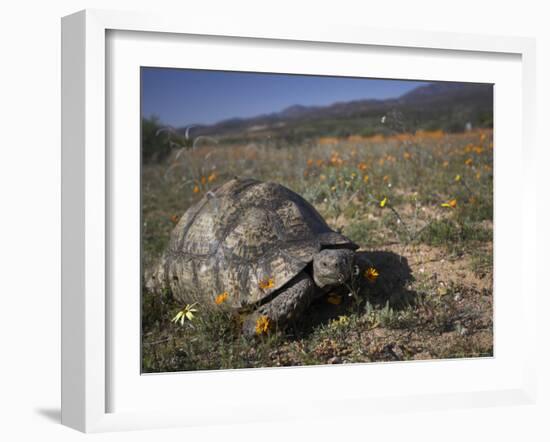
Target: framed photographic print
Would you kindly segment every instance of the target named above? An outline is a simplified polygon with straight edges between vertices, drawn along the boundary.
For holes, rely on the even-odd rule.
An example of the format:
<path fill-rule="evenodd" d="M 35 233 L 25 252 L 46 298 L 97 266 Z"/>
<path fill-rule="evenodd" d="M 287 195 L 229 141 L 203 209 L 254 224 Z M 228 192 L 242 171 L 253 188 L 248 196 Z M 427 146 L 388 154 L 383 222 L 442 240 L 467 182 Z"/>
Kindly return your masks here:
<path fill-rule="evenodd" d="M 334 28 L 329 32 L 310 27 L 283 30 L 239 24 L 209 25 L 206 20 L 183 25 L 168 18 L 87 10 L 63 19 L 63 328 L 62 423 L 83 431 L 197 425 L 373 412 L 531 402 L 534 379 L 529 343 L 536 326 L 531 319 L 536 291 L 526 273 L 526 256 L 534 250 L 532 196 L 526 189 L 532 158 L 531 122 L 534 95 L 533 42 L 529 39 Z M 337 389 L 318 388 L 337 380 Z"/>
<path fill-rule="evenodd" d="M 493 183 L 493 84 L 388 80 L 349 77 L 141 67 L 142 139 L 141 191 L 142 241 L 142 369 L 143 373 L 191 370 L 244 368 L 493 356 L 492 262 Z"/>

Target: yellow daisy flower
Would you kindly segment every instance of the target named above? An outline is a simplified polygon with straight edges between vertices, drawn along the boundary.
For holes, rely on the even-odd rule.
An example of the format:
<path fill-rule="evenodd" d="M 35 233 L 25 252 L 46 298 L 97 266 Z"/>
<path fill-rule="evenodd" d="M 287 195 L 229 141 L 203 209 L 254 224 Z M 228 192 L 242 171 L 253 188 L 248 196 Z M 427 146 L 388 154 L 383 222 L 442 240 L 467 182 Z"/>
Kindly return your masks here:
<path fill-rule="evenodd" d="M 270 320 L 268 316 L 262 315 L 257 319 L 255 327 L 255 331 L 257 335 L 266 334 L 268 333 L 270 326 Z"/>
<path fill-rule="evenodd" d="M 379 273 L 374 267 L 369 267 L 366 271 L 365 270 L 364 277 L 369 280 L 369 282 L 374 283 L 377 279 L 379 277 Z"/>
<path fill-rule="evenodd" d="M 172 322 L 176 323 L 179 322 L 183 326 L 186 320 L 191 321 L 194 319 L 194 315 L 197 311 L 198 310 L 194 307 L 198 304 L 196 303 L 192 303 L 194 304 L 189 304 L 187 305 L 181 310 L 172 318 Z"/>

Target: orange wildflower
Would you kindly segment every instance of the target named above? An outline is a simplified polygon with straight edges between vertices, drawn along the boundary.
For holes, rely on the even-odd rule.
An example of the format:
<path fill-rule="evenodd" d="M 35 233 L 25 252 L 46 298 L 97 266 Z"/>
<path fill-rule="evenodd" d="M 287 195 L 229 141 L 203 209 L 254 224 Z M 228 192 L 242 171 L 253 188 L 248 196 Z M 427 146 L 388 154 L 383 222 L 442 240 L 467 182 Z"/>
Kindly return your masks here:
<path fill-rule="evenodd" d="M 457 200 L 455 199 L 453 199 L 449 201 L 441 204 L 442 207 L 450 208 L 454 208 L 453 209 L 457 207 Z"/>
<path fill-rule="evenodd" d="M 379 277 L 379 273 L 374 267 L 369 267 L 366 271 L 365 270 L 364 277 L 369 280 L 369 282 L 374 283 L 377 279 Z"/>
<path fill-rule="evenodd" d="M 226 301 L 229 296 L 230 295 L 226 292 L 224 292 L 215 297 L 215 301 L 216 305 L 219 305 Z"/>
<path fill-rule="evenodd" d="M 257 335 L 266 334 L 268 333 L 270 326 L 270 320 L 268 316 L 262 315 L 257 319 L 255 327 L 255 331 Z"/>

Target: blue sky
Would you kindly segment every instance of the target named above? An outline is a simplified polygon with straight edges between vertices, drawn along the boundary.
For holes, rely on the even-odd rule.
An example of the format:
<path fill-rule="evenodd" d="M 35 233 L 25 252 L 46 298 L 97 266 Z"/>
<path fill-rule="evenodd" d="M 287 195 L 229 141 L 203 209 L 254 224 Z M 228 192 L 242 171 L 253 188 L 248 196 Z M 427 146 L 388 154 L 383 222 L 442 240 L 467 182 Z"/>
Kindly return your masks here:
<path fill-rule="evenodd" d="M 280 111 L 292 105 L 328 105 L 335 102 L 371 98 L 382 99 L 399 96 L 426 82 L 338 77 L 214 71 L 160 68 L 142 68 L 142 80 L 141 111 L 143 116 L 157 115 L 163 123 L 178 127 L 194 124 L 211 124 L 225 119 L 237 117 L 248 117 Z"/>

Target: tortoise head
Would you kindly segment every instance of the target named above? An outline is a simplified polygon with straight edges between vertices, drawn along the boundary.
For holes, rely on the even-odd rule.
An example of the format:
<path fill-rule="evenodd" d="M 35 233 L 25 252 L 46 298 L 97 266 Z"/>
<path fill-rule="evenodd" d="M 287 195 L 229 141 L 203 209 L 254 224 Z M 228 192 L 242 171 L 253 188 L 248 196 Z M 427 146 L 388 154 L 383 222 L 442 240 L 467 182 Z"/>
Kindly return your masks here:
<path fill-rule="evenodd" d="M 321 288 L 339 285 L 351 278 L 354 264 L 354 251 L 347 249 L 323 249 L 313 257 L 313 278 L 317 286 Z"/>

